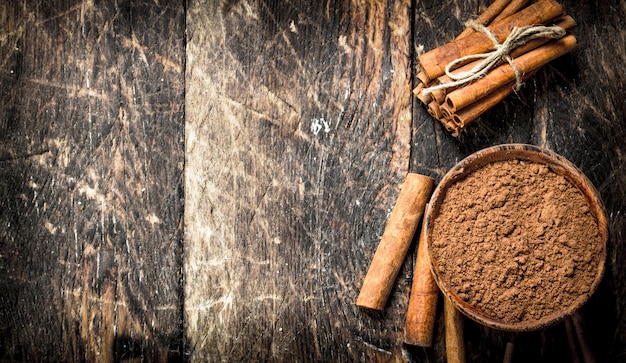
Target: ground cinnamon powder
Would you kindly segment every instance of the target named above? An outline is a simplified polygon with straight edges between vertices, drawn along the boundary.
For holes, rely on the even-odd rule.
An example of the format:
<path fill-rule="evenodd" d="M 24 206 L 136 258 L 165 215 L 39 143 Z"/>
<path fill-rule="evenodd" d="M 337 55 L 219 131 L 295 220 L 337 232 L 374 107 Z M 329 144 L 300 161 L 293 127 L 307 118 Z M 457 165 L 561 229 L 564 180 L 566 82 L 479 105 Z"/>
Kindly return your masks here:
<path fill-rule="evenodd" d="M 545 165 L 533 162 L 513 160 L 489 163 L 452 185 L 445 194 L 439 215 L 434 219 L 430 252 L 438 264 L 441 279 L 445 280 L 450 289 L 462 299 L 490 316 L 506 323 L 538 320 L 573 303 L 575 299 L 588 292 L 597 274 L 602 248 L 598 225 L 582 193 L 562 176 L 553 172 Z"/>

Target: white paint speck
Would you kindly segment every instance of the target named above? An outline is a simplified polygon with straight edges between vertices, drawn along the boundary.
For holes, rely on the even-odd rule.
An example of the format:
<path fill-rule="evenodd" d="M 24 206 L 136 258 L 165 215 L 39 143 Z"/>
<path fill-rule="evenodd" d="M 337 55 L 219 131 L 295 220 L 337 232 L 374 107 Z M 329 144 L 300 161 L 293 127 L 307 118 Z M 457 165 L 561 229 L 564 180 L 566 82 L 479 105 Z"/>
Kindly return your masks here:
<path fill-rule="evenodd" d="M 423 44 L 419 44 L 416 48 L 416 52 L 418 56 L 424 53 L 424 48 L 425 48 Z"/>
<path fill-rule="evenodd" d="M 45 227 L 49 232 L 50 234 L 55 235 L 57 231 L 57 227 L 53 225 L 53 224 L 48 221 L 45 222 Z"/>
<path fill-rule="evenodd" d="M 313 119 L 311 123 L 311 131 L 316 137 L 321 130 L 322 128 L 322 126 L 319 119 Z"/>
<path fill-rule="evenodd" d="M 323 130 L 326 133 L 330 132 L 331 130 L 330 126 L 332 121 L 328 121 L 323 118 L 315 118 L 311 120 L 311 131 L 316 137 L 319 133 L 319 132 Z"/>
<path fill-rule="evenodd" d="M 147 222 L 153 225 L 153 226 L 157 224 L 161 224 L 161 222 L 160 218 L 153 213 L 149 215 L 148 215 L 145 217 Z"/>

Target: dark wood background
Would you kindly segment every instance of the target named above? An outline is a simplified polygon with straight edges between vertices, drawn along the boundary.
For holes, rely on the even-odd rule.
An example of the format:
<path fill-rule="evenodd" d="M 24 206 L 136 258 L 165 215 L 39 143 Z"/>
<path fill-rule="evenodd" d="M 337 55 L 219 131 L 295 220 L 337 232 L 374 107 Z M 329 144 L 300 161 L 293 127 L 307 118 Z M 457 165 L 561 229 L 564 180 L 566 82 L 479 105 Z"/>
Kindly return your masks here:
<path fill-rule="evenodd" d="M 626 1 L 561 2 L 576 21 L 577 49 L 540 70 L 520 91 L 491 110 L 457 138 L 451 137 L 411 95 L 416 55 L 452 40 L 462 29 L 462 22 L 479 14 L 491 1 L 216 1 L 19 1 L 0 3 L 0 361 L 424 361 L 445 362 L 441 306 L 437 314 L 435 347 L 426 349 L 402 345 L 402 334 L 416 248 L 411 249 L 384 313 L 369 316 L 353 304 L 406 172 L 427 174 L 439 181 L 445 172 L 464 157 L 484 147 L 509 142 L 533 143 L 560 153 L 582 169 L 600 191 L 610 222 L 607 268 L 603 284 L 581 312 L 587 340 L 598 362 L 626 362 L 626 256 L 624 252 L 626 171 L 626 107 L 623 100 L 626 82 Z M 519 334 L 499 332 L 466 320 L 465 335 L 468 362 L 502 362 L 506 342 L 515 341 L 515 361 L 572 361 L 563 323 L 539 332 Z"/>

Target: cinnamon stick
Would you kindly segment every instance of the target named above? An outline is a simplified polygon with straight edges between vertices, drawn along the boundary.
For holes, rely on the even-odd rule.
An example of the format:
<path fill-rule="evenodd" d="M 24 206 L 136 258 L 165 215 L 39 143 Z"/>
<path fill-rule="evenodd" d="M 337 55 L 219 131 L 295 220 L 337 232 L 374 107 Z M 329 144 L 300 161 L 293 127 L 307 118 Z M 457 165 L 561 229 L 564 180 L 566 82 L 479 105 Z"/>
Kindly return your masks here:
<path fill-rule="evenodd" d="M 581 350 L 584 363 L 595 363 L 596 361 L 595 357 L 586 340 L 583 328 L 583 319 L 581 314 L 578 311 L 573 314 L 571 318 L 574 328 L 579 345 Z"/>
<path fill-rule="evenodd" d="M 430 93 L 431 98 L 435 101 L 441 104 L 445 101 L 445 97 L 449 91 L 453 90 L 453 88 L 448 88 L 450 89 L 442 89 L 434 90 L 434 91 Z M 449 79 L 451 80 L 447 82 L 453 81 L 446 75 L 444 75 L 433 81 L 432 85 L 434 86 L 442 84 L 442 79 Z M 471 63 L 469 64 L 473 64 L 475 63 Z"/>
<path fill-rule="evenodd" d="M 484 77 L 474 82 L 449 93 L 446 97 L 445 104 L 453 114 L 454 113 L 470 104 L 471 104 L 497 90 L 502 86 L 516 79 L 516 75 L 514 69 L 508 64 L 504 64 L 492 70 Z M 570 34 L 560 39 L 552 41 L 513 60 L 518 71 L 523 74 L 524 73 L 535 71 L 554 59 L 559 57 L 571 51 L 576 46 L 576 38 Z"/>
<path fill-rule="evenodd" d="M 463 328 L 464 330 L 463 316 L 457 309 L 452 302 L 449 297 L 445 296 L 444 299 L 445 336 L 445 340 L 447 360 L 448 363 L 465 363 L 465 349 Z"/>
<path fill-rule="evenodd" d="M 580 355 L 578 351 L 578 347 L 577 347 L 575 334 L 571 317 L 567 317 L 564 321 L 565 329 L 569 347 L 570 348 L 571 362 L 574 363 L 581 363 Z"/>
<path fill-rule="evenodd" d="M 428 104 L 431 100 L 432 99 L 430 95 L 428 94 L 423 94 L 422 91 L 425 87 L 424 83 L 420 83 L 414 88 L 413 92 L 418 99 L 424 104 Z"/>
<path fill-rule="evenodd" d="M 482 25 L 487 25 L 499 15 L 509 4 L 512 0 L 495 0 L 488 8 L 475 19 L 475 23 L 476 22 Z M 460 39 L 471 34 L 474 30 L 470 28 L 466 28 L 465 30 L 458 35 L 456 39 Z"/>
<path fill-rule="evenodd" d="M 515 344 L 514 343 L 514 342 L 509 341 L 511 342 L 507 342 L 505 349 L 505 355 L 504 353 L 503 363 L 512 363 L 513 361 L 513 356 Z"/>
<path fill-rule="evenodd" d="M 515 84 L 515 82 L 511 82 L 502 86 L 498 89 L 490 94 L 489 97 L 485 97 L 472 104 L 467 107 L 452 114 L 451 117 L 457 128 L 460 129 L 465 127 L 474 121 L 480 116 L 494 106 L 503 100 L 513 92 Z"/>
<path fill-rule="evenodd" d="M 428 78 L 426 73 L 423 70 L 417 73 L 416 77 L 422 84 L 428 84 L 429 78 Z"/>
<path fill-rule="evenodd" d="M 514 14 L 523 8 L 528 4 L 529 0 L 513 0 L 491 21 L 496 24 L 510 16 Z M 528 24 L 531 25 L 533 24 Z"/>
<path fill-rule="evenodd" d="M 423 83 L 427 84 L 432 80 L 444 74 L 446 65 L 452 61 L 461 57 L 471 54 L 476 54 L 486 52 L 494 49 L 493 41 L 486 35 L 480 32 L 475 32 L 465 37 L 454 40 L 444 45 L 423 54 L 418 57 L 424 76 L 427 80 Z M 554 0 L 539 0 L 539 1 L 508 17 L 506 22 L 501 22 L 489 28 L 499 42 L 503 42 L 513 28 L 533 24 L 544 24 L 559 16 L 563 13 L 563 9 L 561 5 Z"/>
<path fill-rule="evenodd" d="M 426 347 L 432 346 L 433 334 L 439 290 L 431 271 L 429 258 L 425 241 L 425 229 L 422 225 L 422 230 L 419 238 L 418 251 L 414 270 L 414 274 L 405 323 L 405 334 L 404 341 L 408 344 Z"/>
<path fill-rule="evenodd" d="M 454 115 L 454 113 L 449 106 L 445 103 L 444 103 L 440 105 L 440 111 L 443 117 L 445 118 L 452 119 Z"/>
<path fill-rule="evenodd" d="M 431 115 L 437 119 L 442 119 L 443 115 L 441 111 L 440 105 L 437 101 L 433 100 L 428 103 L 428 111 Z"/>
<path fill-rule="evenodd" d="M 446 130 L 450 133 L 455 137 L 459 136 L 460 129 L 456 126 L 452 120 L 445 118 L 447 119 L 441 119 L 440 121 Z"/>
<path fill-rule="evenodd" d="M 455 124 L 450 114 L 444 114 L 439 106 L 434 100 L 429 103 L 429 108 L 431 107 L 438 110 L 440 116 L 437 117 L 431 113 L 431 115 L 440 121 L 446 130 L 452 134 L 457 137 L 460 130 L 459 126 Z"/>
<path fill-rule="evenodd" d="M 485 97 L 455 113 L 451 112 L 448 107 L 444 104 L 440 106 L 434 101 L 429 102 L 429 114 L 431 108 L 437 108 L 439 117 L 431 113 L 431 115 L 440 121 L 449 132 L 456 138 L 459 134 L 461 129 L 465 127 L 477 119 L 478 117 L 503 100 L 513 92 L 514 88 L 515 82 L 510 82 L 499 89 L 491 93 L 489 97 Z"/>
<path fill-rule="evenodd" d="M 412 173 L 408 173 L 405 179 L 392 212 L 363 283 L 355 305 L 360 307 L 377 310 L 383 310 L 403 261 L 409 248 L 415 232 L 422 215 L 433 186 L 434 180 L 428 176 Z"/>

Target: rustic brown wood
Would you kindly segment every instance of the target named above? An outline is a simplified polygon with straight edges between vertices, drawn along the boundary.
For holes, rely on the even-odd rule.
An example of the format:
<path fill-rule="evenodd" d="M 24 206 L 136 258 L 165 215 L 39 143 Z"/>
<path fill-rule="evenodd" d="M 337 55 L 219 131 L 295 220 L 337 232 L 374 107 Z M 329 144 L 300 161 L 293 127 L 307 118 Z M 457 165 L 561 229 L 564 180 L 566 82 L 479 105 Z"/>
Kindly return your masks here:
<path fill-rule="evenodd" d="M 550 148 L 577 164 L 598 188 L 611 221 L 605 282 L 581 312 L 588 346 L 598 361 L 626 361 L 626 272 L 624 246 L 626 198 L 626 107 L 622 99 L 625 90 L 626 8 L 615 1 L 581 2 L 562 0 L 563 7 L 576 21 L 577 49 L 540 70 L 520 91 L 481 116 L 455 140 L 411 94 L 416 55 L 453 40 L 463 29 L 463 22 L 487 8 L 489 0 L 451 1 L 199 1 L 178 2 L 21 0 L 0 3 L 0 361 L 142 360 L 249 361 L 380 361 L 445 362 L 443 308 L 438 306 L 432 349 L 402 345 L 404 323 L 416 250 L 411 249 L 384 312 L 368 316 L 353 305 L 404 175 L 410 171 L 439 178 L 460 159 L 481 148 L 505 142 L 526 142 Z M 515 335 L 514 361 L 562 361 L 570 356 L 564 323 L 542 331 Z M 511 334 L 488 329 L 466 319 L 464 336 L 467 362 L 502 362 Z M 183 189 L 186 231 L 183 244 Z"/>
<path fill-rule="evenodd" d="M 181 1 L 175 5 L 150 4 L 139 1 L 19 1 L 0 4 L 0 205 L 0 359 L 22 361 L 113 361 L 137 359 L 163 361 L 183 354 L 181 274 L 183 203 L 182 199 L 184 64 L 184 8 Z"/>
<path fill-rule="evenodd" d="M 511 96 L 480 117 L 454 141 L 441 124 L 437 125 L 422 104 L 415 102 L 411 171 L 433 176 L 438 182 L 445 172 L 467 155 L 485 147 L 508 142 L 521 142 L 544 146 L 566 157 L 583 170 L 600 192 L 610 219 L 609 256 L 604 280 L 597 292 L 581 311 L 586 323 L 585 331 L 589 345 L 598 361 L 625 361 L 626 352 L 623 348 L 626 341 L 626 321 L 622 313 L 624 306 L 626 258 L 622 241 L 626 228 L 624 188 L 626 184 L 624 151 L 626 147 L 626 107 L 621 100 L 626 84 L 626 73 L 611 66 L 601 65 L 623 62 L 626 49 L 626 29 L 619 19 L 626 14 L 626 9 L 617 7 L 608 1 L 584 4 L 566 0 L 560 1 L 566 12 L 576 20 L 577 25 L 573 32 L 577 36 L 579 46 L 570 54 L 553 62 L 533 76 L 517 94 Z M 462 30 L 461 24 L 471 15 L 481 13 L 471 8 L 478 3 L 451 2 L 435 6 L 418 2 L 414 26 L 414 43 L 423 46 L 425 51 L 450 41 Z M 543 331 L 520 334 L 516 337 L 513 361 L 560 361 L 569 360 L 567 337 L 563 323 Z M 502 362 L 510 338 L 509 334 L 486 328 L 466 318 L 465 323 L 466 357 L 468 362 Z M 411 349 L 411 354 L 419 361 L 426 355 L 420 349 Z M 489 2 L 478 1 L 483 10 Z M 439 349 L 440 340 L 435 340 L 435 350 Z M 445 361 L 436 354 L 433 361 Z M 450 14 L 459 17 L 450 21 Z M 436 37 L 431 36 L 434 28 L 437 32 Z"/>
<path fill-rule="evenodd" d="M 379 2 L 298 2 L 280 5 L 271 1 L 244 2 L 192 1 L 188 10 L 186 187 L 185 234 L 185 306 L 186 328 L 193 359 L 215 361 L 350 361 L 401 358 L 402 326 L 393 320 L 373 318 L 361 312 L 354 303 L 379 239 L 398 193 L 397 188 L 408 171 L 411 120 L 410 39 L 409 2 L 395 1 Z M 407 310 L 410 267 L 400 271 L 394 297 L 387 304 L 386 313 L 399 317 Z"/>

